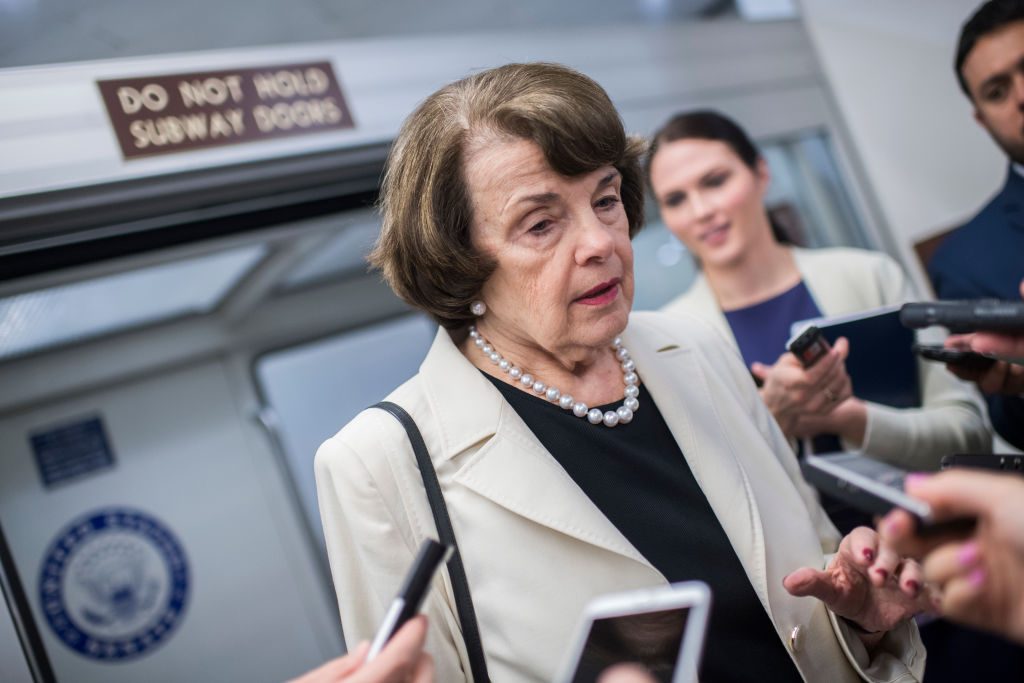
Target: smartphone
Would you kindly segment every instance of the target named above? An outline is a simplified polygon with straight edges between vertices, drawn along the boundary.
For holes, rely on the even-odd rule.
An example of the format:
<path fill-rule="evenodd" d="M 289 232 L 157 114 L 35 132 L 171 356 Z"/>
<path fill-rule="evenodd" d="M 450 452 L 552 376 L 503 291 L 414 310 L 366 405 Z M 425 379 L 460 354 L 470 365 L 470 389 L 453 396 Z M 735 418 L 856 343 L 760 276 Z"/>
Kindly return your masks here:
<path fill-rule="evenodd" d="M 594 599 L 586 606 L 566 660 L 555 683 L 593 683 L 617 670 L 633 670 L 639 678 L 652 679 L 661 683 L 696 683 L 711 604 L 711 590 L 704 582 L 694 581 L 671 584 L 656 588 L 605 595 Z"/>
<path fill-rule="evenodd" d="M 810 325 L 786 343 L 787 350 L 794 354 L 800 361 L 804 368 L 811 367 L 827 354 L 831 346 L 821 331 L 815 325 Z"/>
<path fill-rule="evenodd" d="M 967 350 L 948 348 L 941 345 L 916 344 L 912 346 L 914 353 L 925 359 L 954 365 L 970 370 L 983 371 L 988 369 L 996 362 L 995 358 Z"/>
<path fill-rule="evenodd" d="M 1024 475 L 1024 455 L 1004 454 L 954 454 L 945 456 L 941 459 L 940 466 L 943 470 L 956 467 L 965 468 L 973 468 L 1000 471 Z"/>
<path fill-rule="evenodd" d="M 1005 332 L 1024 332 L 1024 301 L 1007 301 L 991 299 L 923 302 L 903 304 L 900 313 L 900 320 L 903 325 L 910 328 L 922 328 L 932 326 L 942 326 L 955 333 L 964 333 L 978 331 Z"/>
<path fill-rule="evenodd" d="M 942 533 L 967 533 L 974 527 L 976 520 L 972 518 L 936 521 L 930 505 L 926 502 L 909 496 L 904 490 L 906 471 L 888 464 L 867 457 L 859 452 L 818 455 L 805 455 L 801 465 L 805 479 L 819 490 L 843 501 L 856 508 L 873 515 L 883 515 L 897 507 L 906 510 L 914 518 L 918 535 L 928 535 Z"/>
<path fill-rule="evenodd" d="M 372 661 L 401 627 L 418 613 L 431 585 L 433 577 L 440 566 L 448 560 L 454 547 L 427 538 L 421 545 L 414 561 L 408 572 L 398 593 L 391 605 L 376 633 L 366 657 L 366 662 Z"/>

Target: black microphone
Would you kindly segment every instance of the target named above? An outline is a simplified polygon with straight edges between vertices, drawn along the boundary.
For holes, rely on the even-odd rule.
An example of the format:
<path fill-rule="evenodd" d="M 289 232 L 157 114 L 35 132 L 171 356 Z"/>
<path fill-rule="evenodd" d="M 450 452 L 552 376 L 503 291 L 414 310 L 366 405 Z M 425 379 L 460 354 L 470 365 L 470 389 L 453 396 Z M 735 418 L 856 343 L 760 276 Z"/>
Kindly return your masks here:
<path fill-rule="evenodd" d="M 906 327 L 916 329 L 934 326 L 942 326 L 955 333 L 961 333 L 979 331 L 1004 332 L 1024 332 L 1024 301 L 1007 301 L 991 299 L 961 301 L 943 301 L 908 303 L 903 305 L 900 312 L 900 321 Z"/>

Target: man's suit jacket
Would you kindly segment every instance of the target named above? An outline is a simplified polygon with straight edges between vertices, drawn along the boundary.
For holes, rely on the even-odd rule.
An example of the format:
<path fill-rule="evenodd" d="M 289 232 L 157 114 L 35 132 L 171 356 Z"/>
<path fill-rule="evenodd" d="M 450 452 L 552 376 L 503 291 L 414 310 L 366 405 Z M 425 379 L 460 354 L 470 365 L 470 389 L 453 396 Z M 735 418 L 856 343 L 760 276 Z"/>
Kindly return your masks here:
<path fill-rule="evenodd" d="M 1024 178 L 1011 167 L 1004 187 L 975 217 L 944 240 L 929 263 L 927 269 L 938 299 L 952 299 L 996 298 L 1006 300 L 1018 300 L 1020 283 L 1024 276 Z M 1017 448 L 1024 449 L 1024 397 L 993 396 L 986 396 L 991 422 L 998 433 Z"/>
<path fill-rule="evenodd" d="M 864 442 L 859 450 L 907 469 L 935 470 L 943 456 L 953 453 L 983 453 L 991 451 L 991 434 L 986 424 L 980 399 L 970 385 L 959 380 L 940 364 L 921 360 L 918 364 L 922 401 L 921 408 L 901 409 L 873 403 L 867 403 L 868 419 Z M 794 248 L 792 252 L 804 282 L 823 316 L 839 316 L 917 299 L 899 265 L 884 253 L 848 248 L 806 249 Z M 661 309 L 670 314 L 688 312 L 708 321 L 738 349 L 738 345 L 705 277 L 701 274 L 689 290 Z M 925 334 L 920 336 L 922 341 L 942 342 Z"/>
<path fill-rule="evenodd" d="M 492 681 L 550 681 L 563 657 L 585 604 L 599 594 L 666 584 L 666 580 L 604 516 L 547 451 L 492 384 L 461 353 L 447 332 L 441 329 L 418 374 L 388 397 L 408 410 L 421 428 L 443 490 L 466 567 Z M 860 640 L 816 599 L 791 597 L 782 587 L 782 577 L 800 566 L 822 566 L 824 555 L 835 550 L 838 536 L 799 474 L 796 461 L 735 353 L 709 327 L 693 318 L 635 312 L 623 337 L 650 395 L 657 404 L 733 546 L 754 589 L 804 677 L 811 681 L 856 681 L 860 670 L 871 680 L 902 681 L 921 680 L 925 657 L 915 626 L 908 620 L 889 633 L 870 661 Z M 418 470 L 404 431 L 389 414 L 366 410 L 322 446 L 316 456 L 317 487 L 332 572 L 348 643 L 372 637 L 421 540 L 436 533 Z M 445 572 L 424 607 L 431 624 L 428 647 L 435 659 L 438 680 L 447 683 L 469 680 L 468 663 L 456 616 L 450 583 Z"/>

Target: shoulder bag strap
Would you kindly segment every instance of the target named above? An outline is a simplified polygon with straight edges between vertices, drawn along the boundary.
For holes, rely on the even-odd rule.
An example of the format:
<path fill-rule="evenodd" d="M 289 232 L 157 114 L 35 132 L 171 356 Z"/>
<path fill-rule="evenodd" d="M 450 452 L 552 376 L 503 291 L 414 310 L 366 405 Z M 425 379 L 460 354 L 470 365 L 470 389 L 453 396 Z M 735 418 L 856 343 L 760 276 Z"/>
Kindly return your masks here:
<path fill-rule="evenodd" d="M 400 405 L 383 400 L 371 407 L 386 411 L 398 420 L 406 431 L 419 467 L 435 523 L 441 542 L 452 546 L 454 550 L 447 564 L 456 603 L 456 607 L 469 657 L 473 683 L 488 683 L 489 679 L 476 617 L 464 568 L 443 495 L 425 443 L 414 419 Z"/>

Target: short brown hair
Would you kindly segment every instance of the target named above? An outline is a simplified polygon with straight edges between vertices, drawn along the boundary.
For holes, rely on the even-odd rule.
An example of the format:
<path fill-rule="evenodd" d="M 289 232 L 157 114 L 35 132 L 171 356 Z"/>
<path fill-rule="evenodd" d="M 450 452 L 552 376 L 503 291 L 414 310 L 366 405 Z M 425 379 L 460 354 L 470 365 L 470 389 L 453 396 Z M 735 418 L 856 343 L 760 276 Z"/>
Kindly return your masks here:
<path fill-rule="evenodd" d="M 471 205 L 463 172 L 466 147 L 474 135 L 493 133 L 536 142 L 553 170 L 569 178 L 587 173 L 612 164 L 622 175 L 621 196 L 632 236 L 643 226 L 643 179 L 640 161 L 645 146 L 641 140 L 626 136 L 621 119 L 604 90 L 594 80 L 565 66 L 545 63 L 511 64 L 484 71 L 446 86 L 429 96 L 405 121 L 390 152 L 379 203 L 382 216 L 382 232 L 369 258 L 372 265 L 382 270 L 385 280 L 405 302 L 430 314 L 447 329 L 461 328 L 473 319 L 468 307 L 495 268 L 493 261 L 473 248 L 470 235 Z"/>

